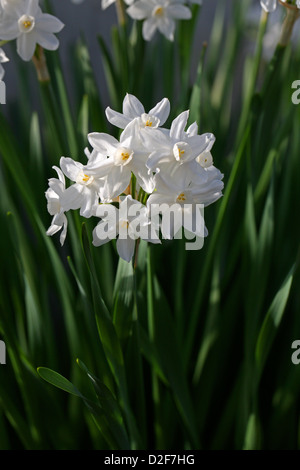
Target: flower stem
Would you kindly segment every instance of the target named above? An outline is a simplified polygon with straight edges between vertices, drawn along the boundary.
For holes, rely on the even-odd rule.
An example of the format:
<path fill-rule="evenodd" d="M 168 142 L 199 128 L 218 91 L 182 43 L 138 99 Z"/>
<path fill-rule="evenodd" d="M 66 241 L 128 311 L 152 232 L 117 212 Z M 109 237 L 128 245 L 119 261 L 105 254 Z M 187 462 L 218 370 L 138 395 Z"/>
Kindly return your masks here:
<path fill-rule="evenodd" d="M 35 53 L 32 58 L 33 63 L 36 69 L 37 75 L 39 82 L 50 82 L 50 77 L 48 69 L 44 52 L 43 48 L 41 46 L 37 46 Z"/>
<path fill-rule="evenodd" d="M 284 46 L 288 45 L 290 41 L 293 30 L 294 25 L 297 20 L 300 16 L 300 14 L 299 10 L 296 6 L 286 3 L 284 3 L 280 0 L 279 0 L 282 5 L 286 8 L 286 16 L 283 23 L 282 28 L 281 35 L 279 41 L 279 45 Z"/>
<path fill-rule="evenodd" d="M 122 28 L 126 23 L 126 16 L 125 11 L 124 4 L 123 0 L 116 0 L 116 7 L 118 22 L 118 23 Z"/>

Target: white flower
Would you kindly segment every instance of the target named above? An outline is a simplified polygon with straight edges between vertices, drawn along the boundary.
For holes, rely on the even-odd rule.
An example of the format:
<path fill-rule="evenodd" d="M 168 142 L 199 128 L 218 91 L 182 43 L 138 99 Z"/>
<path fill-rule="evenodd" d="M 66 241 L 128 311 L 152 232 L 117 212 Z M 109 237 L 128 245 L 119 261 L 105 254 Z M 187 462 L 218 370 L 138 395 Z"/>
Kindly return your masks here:
<path fill-rule="evenodd" d="M 93 176 L 85 174 L 83 165 L 79 162 L 75 161 L 68 157 L 61 157 L 60 162 L 60 166 L 63 172 L 70 180 L 76 182 L 65 190 L 61 198 L 61 203 L 65 211 L 80 209 L 80 215 L 87 218 L 91 217 L 95 208 L 99 202 L 99 189 L 101 185 L 101 181 Z"/>
<path fill-rule="evenodd" d="M 58 33 L 64 26 L 62 22 L 52 15 L 43 13 L 40 8 L 38 0 L 1 0 L 3 9 L 3 16 L 0 34 L 0 38 L 4 40 L 17 40 L 17 52 L 23 60 L 28 61 L 32 58 L 37 44 L 48 50 L 56 50 L 59 45 L 59 41 L 53 33 Z"/>
<path fill-rule="evenodd" d="M 138 122 L 141 127 L 157 128 L 165 123 L 170 113 L 170 101 L 166 98 L 162 99 L 159 103 L 146 114 L 143 104 L 133 95 L 127 93 L 123 101 L 123 114 L 113 110 L 109 107 L 106 108 L 106 116 L 109 122 L 119 128 L 124 129 L 133 119 L 138 118 Z"/>
<path fill-rule="evenodd" d="M 115 3 L 116 0 L 102 0 L 101 5 L 101 6 L 103 10 L 107 8 L 112 4 Z M 84 0 L 70 0 L 73 2 L 71 3 L 78 4 L 83 3 Z M 128 6 L 129 5 L 135 0 L 125 0 L 125 2 Z"/>
<path fill-rule="evenodd" d="M 145 149 L 141 144 L 139 136 L 139 126 L 137 120 L 133 120 L 125 129 L 122 133 L 119 141 L 114 137 L 104 133 L 92 133 L 88 135 L 88 139 L 93 148 L 98 152 L 97 156 L 89 161 L 84 170 L 87 175 L 93 176 L 99 178 L 105 178 L 105 182 L 104 186 L 101 190 L 101 199 L 106 202 L 110 201 L 124 192 L 130 183 L 132 172 L 136 176 L 138 184 L 148 193 L 151 193 L 153 189 L 153 180 L 146 165 L 147 159 L 149 155 L 149 150 Z"/>
<path fill-rule="evenodd" d="M 3 66 L 1 64 L 2 63 L 8 62 L 9 60 L 5 54 L 3 50 L 3 49 L 0 48 L 0 80 L 2 80 L 3 77 L 5 72 L 4 71 L 4 70 Z"/>
<path fill-rule="evenodd" d="M 140 238 L 155 243 L 160 243 L 158 235 L 153 239 L 149 239 L 150 229 L 149 231 L 150 222 L 147 207 L 142 204 L 130 195 L 122 198 L 118 209 L 112 205 L 104 204 L 99 205 L 94 214 L 102 219 L 95 228 L 93 232 L 93 246 L 100 246 L 118 237 L 116 245 L 119 256 L 129 263 L 134 254 L 136 241 Z"/>
<path fill-rule="evenodd" d="M 164 238 L 171 239 L 174 237 L 181 227 L 183 227 L 190 232 L 200 237 L 206 236 L 207 234 L 202 213 L 197 212 L 197 205 L 205 207 L 219 199 L 222 195 L 223 184 L 222 180 L 223 176 L 216 168 L 210 167 L 197 182 L 183 179 L 175 181 L 171 179 L 159 172 L 155 176 L 155 183 L 156 190 L 149 197 L 147 203 L 151 218 L 152 214 L 152 208 L 159 206 L 163 209 L 162 216 L 163 216 L 161 229 Z M 171 207 L 174 214 L 173 222 L 168 217 L 168 224 L 164 220 L 164 212 L 168 212 Z"/>
<path fill-rule="evenodd" d="M 263 9 L 267 12 L 274 12 L 277 6 L 277 0 L 260 0 L 260 3 Z M 300 8 L 300 0 L 297 0 L 296 5 L 298 8 L 299 10 Z M 282 0 L 282 2 L 286 3 L 286 0 Z"/>
<path fill-rule="evenodd" d="M 59 179 L 53 178 L 49 179 L 49 187 L 45 194 L 47 201 L 47 207 L 48 211 L 53 217 L 50 227 L 47 231 L 47 235 L 51 236 L 58 232 L 58 231 L 62 229 L 60 236 L 60 242 L 63 246 L 66 237 L 67 231 L 67 219 L 64 213 L 64 209 L 61 204 L 61 200 L 65 190 L 65 179 L 63 174 L 61 170 L 55 166 L 53 166 L 57 173 Z"/>
<path fill-rule="evenodd" d="M 168 0 L 138 0 L 125 11 L 134 19 L 139 20 L 144 20 L 142 32 L 143 34 L 143 38 L 148 41 L 151 40 L 156 30 L 163 34 L 166 38 L 172 41 L 174 40 L 175 20 L 178 19 L 191 19 L 191 12 L 189 8 L 183 5 L 180 1 Z"/>
<path fill-rule="evenodd" d="M 150 133 L 145 130 L 142 134 L 145 146 L 153 149 L 147 161 L 147 165 L 150 171 L 155 172 L 158 168 L 161 173 L 167 175 L 169 179 L 176 181 L 181 185 L 203 173 L 203 166 L 209 166 L 212 162 L 210 151 L 215 139 L 214 135 L 209 132 L 198 136 L 198 125 L 194 123 L 185 131 L 189 114 L 189 111 L 184 111 L 173 121 L 169 132 L 161 130 L 154 130 Z M 206 160 L 201 156 L 206 152 Z"/>

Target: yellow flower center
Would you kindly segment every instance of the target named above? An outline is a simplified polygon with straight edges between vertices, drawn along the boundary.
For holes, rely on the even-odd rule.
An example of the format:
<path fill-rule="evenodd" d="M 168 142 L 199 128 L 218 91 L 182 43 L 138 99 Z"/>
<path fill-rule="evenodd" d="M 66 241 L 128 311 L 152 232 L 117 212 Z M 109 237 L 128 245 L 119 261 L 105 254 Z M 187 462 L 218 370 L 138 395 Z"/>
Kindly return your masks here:
<path fill-rule="evenodd" d="M 145 124 L 145 126 L 150 127 L 151 127 L 153 123 L 151 123 L 153 122 L 148 119 Z"/>
<path fill-rule="evenodd" d="M 20 17 L 18 21 L 19 31 L 22 33 L 28 33 L 32 31 L 34 29 L 35 25 L 35 18 L 32 16 L 25 14 Z"/>
<path fill-rule="evenodd" d="M 120 225 L 119 223 L 120 228 L 127 229 L 128 229 L 129 225 L 129 222 L 125 220 L 120 221 Z"/>
<path fill-rule="evenodd" d="M 157 17 L 162 17 L 164 14 L 164 8 L 159 6 L 154 10 L 153 15 Z"/>
<path fill-rule="evenodd" d="M 24 21 L 23 24 L 24 28 L 28 29 L 29 28 L 32 26 L 32 22 L 27 20 L 28 21 Z"/>
<path fill-rule="evenodd" d="M 177 202 L 182 202 L 186 201 L 186 197 L 184 193 L 180 193 L 178 197 L 177 198 Z"/>
<path fill-rule="evenodd" d="M 87 182 L 89 181 L 90 177 L 91 176 L 89 176 L 85 174 L 84 174 L 82 178 L 82 181 Z"/>
<path fill-rule="evenodd" d="M 185 152 L 185 150 L 183 150 L 179 148 L 178 147 L 179 158 L 181 158 Z"/>
<path fill-rule="evenodd" d="M 129 156 L 130 158 L 130 153 L 128 152 L 121 152 L 121 159 L 124 161 L 128 160 Z"/>

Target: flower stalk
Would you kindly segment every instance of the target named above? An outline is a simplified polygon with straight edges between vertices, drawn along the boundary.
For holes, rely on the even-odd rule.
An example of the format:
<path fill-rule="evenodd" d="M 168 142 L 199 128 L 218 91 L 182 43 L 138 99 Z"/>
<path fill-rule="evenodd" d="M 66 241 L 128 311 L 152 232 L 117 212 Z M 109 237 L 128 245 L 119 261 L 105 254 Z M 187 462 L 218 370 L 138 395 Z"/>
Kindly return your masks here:
<path fill-rule="evenodd" d="M 44 52 L 43 48 L 41 46 L 37 46 L 34 56 L 32 57 L 32 61 L 35 67 L 37 73 L 37 77 L 40 83 L 41 82 L 50 82 L 50 77 Z"/>
<path fill-rule="evenodd" d="M 286 8 L 286 16 L 283 23 L 281 34 L 279 42 L 279 45 L 283 46 L 287 46 L 289 44 L 293 30 L 295 22 L 296 22 L 300 15 L 300 12 L 298 8 L 294 5 L 289 4 L 281 1 L 281 0 L 278 1 Z"/>

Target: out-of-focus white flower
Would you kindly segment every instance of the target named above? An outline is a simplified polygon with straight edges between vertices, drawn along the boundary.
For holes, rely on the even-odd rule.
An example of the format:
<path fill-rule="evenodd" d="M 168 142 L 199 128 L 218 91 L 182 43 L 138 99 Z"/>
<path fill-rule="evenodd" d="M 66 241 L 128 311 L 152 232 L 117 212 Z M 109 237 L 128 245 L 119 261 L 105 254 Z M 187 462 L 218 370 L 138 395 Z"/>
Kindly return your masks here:
<path fill-rule="evenodd" d="M 151 240 L 149 237 L 150 232 L 149 227 L 150 223 L 148 209 L 142 204 L 130 195 L 122 198 L 118 209 L 114 206 L 105 204 L 98 206 L 94 214 L 102 219 L 95 228 L 93 232 L 93 246 L 100 246 L 118 237 L 116 245 L 119 256 L 126 261 L 130 262 L 134 254 L 136 240 L 141 239 L 155 243 L 161 243 L 158 236 Z"/>
<path fill-rule="evenodd" d="M 63 172 L 71 181 L 76 182 L 65 190 L 61 198 L 61 203 L 65 211 L 80 209 L 80 215 L 87 218 L 91 217 L 95 208 L 99 202 L 99 189 L 102 183 L 97 178 L 85 174 L 84 167 L 80 162 L 75 161 L 68 157 L 61 157 L 60 162 L 60 166 Z"/>
<path fill-rule="evenodd" d="M 98 152 L 96 158 L 90 160 L 84 171 L 88 175 L 100 178 L 106 177 L 104 186 L 101 190 L 101 197 L 105 202 L 110 201 L 115 197 L 123 193 L 130 183 L 132 172 L 135 175 L 139 184 L 147 193 L 151 193 L 153 189 L 153 180 L 146 165 L 147 159 L 149 155 L 149 150 L 145 149 L 141 144 L 139 136 L 139 126 L 137 120 L 133 120 L 125 129 L 121 134 L 119 141 L 112 136 L 102 133 L 89 133 L 88 139 L 93 148 Z"/>
<path fill-rule="evenodd" d="M 116 2 L 116 0 L 102 0 L 101 2 L 101 6 L 103 10 L 107 8 L 112 4 Z M 75 4 L 79 4 L 83 3 L 84 0 L 71 0 L 71 2 Z M 127 5 L 130 5 L 135 0 L 124 0 Z"/>
<path fill-rule="evenodd" d="M 48 50 L 55 50 L 59 47 L 59 42 L 57 38 L 53 33 L 58 33 L 65 26 L 60 20 L 54 16 L 41 11 L 38 0 L 1 0 L 2 3 L 3 13 L 0 35 L 0 39 L 5 40 L 17 39 L 17 52 L 23 60 L 28 61 L 32 58 L 37 44 Z"/>
<path fill-rule="evenodd" d="M 1 81 L 3 77 L 5 72 L 4 73 L 4 69 L 1 63 L 5 63 L 9 61 L 9 60 L 6 55 L 2 48 L 0 48 L 0 79 Z"/>
<path fill-rule="evenodd" d="M 144 20 L 142 29 L 143 37 L 147 41 L 151 40 L 157 30 L 172 42 L 174 40 L 175 20 L 180 19 L 191 19 L 191 12 L 189 8 L 182 4 L 183 2 L 171 0 L 138 0 L 125 11 L 134 19 L 139 20 Z"/>
<path fill-rule="evenodd" d="M 66 237 L 67 231 L 67 219 L 64 212 L 64 209 L 61 204 L 61 200 L 63 196 L 65 189 L 65 179 L 63 174 L 61 170 L 55 166 L 52 167 L 57 172 L 58 178 L 53 178 L 49 179 L 49 187 L 45 194 L 47 201 L 47 207 L 48 211 L 53 217 L 51 224 L 47 231 L 47 235 L 51 236 L 58 232 L 58 231 L 62 229 L 60 236 L 60 242 L 63 246 Z"/>
<path fill-rule="evenodd" d="M 109 122 L 122 130 L 134 119 L 138 118 L 138 124 L 142 127 L 156 128 L 163 125 L 166 121 L 170 112 L 170 101 L 166 98 L 162 99 L 159 103 L 146 114 L 143 104 L 133 95 L 127 93 L 123 101 L 122 113 L 113 110 L 109 107 L 106 108 L 106 116 Z"/>
<path fill-rule="evenodd" d="M 263 9 L 267 12 L 274 12 L 277 6 L 277 0 L 260 0 L 260 3 Z M 300 0 L 297 0 L 296 5 L 300 10 Z M 286 3 L 286 0 L 280 0 L 284 3 Z"/>
<path fill-rule="evenodd" d="M 277 6 L 277 0 L 260 0 L 261 7 L 267 12 L 271 12 L 275 10 Z"/>

